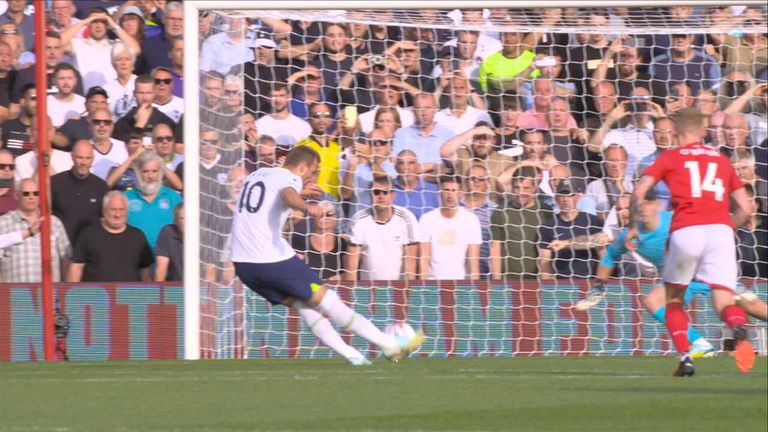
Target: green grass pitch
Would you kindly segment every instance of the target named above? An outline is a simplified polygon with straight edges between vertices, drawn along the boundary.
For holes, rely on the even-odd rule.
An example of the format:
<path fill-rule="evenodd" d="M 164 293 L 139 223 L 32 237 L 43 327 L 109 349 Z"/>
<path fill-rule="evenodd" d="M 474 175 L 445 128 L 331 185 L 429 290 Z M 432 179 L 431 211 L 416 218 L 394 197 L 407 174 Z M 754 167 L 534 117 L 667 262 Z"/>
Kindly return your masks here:
<path fill-rule="evenodd" d="M 680 380 L 669 377 L 676 360 L 671 357 L 570 357 L 562 358 L 494 358 L 408 359 L 394 365 L 378 359 L 374 367 L 352 368 L 340 360 L 232 360 L 185 362 L 36 363 L 0 364 L 0 431 L 117 431 L 372 431 L 764 431 L 768 430 L 768 361 L 763 356 L 750 374 L 739 374 L 729 357 L 697 360 L 697 376 Z"/>

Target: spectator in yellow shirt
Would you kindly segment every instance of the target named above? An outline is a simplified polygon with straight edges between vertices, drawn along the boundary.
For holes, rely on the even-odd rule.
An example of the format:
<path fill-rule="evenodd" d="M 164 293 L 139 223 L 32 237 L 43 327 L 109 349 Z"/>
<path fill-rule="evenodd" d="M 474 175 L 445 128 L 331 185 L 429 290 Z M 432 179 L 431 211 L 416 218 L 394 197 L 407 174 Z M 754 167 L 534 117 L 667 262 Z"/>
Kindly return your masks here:
<path fill-rule="evenodd" d="M 322 102 L 315 102 L 310 105 L 309 112 L 309 122 L 313 132 L 306 138 L 298 142 L 295 146 L 308 146 L 318 152 L 320 156 L 319 172 L 317 182 L 320 188 L 338 198 L 339 196 L 339 178 L 338 173 L 340 166 L 339 156 L 341 152 L 341 147 L 337 142 L 333 140 L 329 132 L 333 123 L 332 111 L 330 106 Z"/>

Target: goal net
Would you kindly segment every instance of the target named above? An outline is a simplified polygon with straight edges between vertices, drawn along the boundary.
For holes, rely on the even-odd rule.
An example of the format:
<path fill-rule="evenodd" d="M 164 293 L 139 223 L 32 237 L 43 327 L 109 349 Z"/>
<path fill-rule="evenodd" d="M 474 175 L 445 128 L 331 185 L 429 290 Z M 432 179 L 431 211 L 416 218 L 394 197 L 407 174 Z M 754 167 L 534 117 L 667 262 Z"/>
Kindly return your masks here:
<path fill-rule="evenodd" d="M 279 165 L 286 151 L 300 144 L 316 148 L 322 159 L 316 187 L 306 187 L 302 195 L 324 207 L 324 217 L 315 220 L 294 213 L 284 235 L 299 254 L 352 306 L 380 326 L 405 319 L 430 337 L 419 353 L 424 356 L 622 354 L 667 354 L 672 349 L 663 326 L 645 311 L 643 298 L 658 276 L 649 260 L 629 252 L 616 254 L 606 300 L 588 312 L 575 311 L 574 304 L 586 294 L 609 245 L 627 224 L 628 197 L 634 181 L 662 150 L 678 144 L 670 116 L 684 107 L 696 107 L 710 118 L 706 142 L 729 156 L 756 203 L 751 223 L 737 232 L 739 265 L 743 283 L 766 300 L 766 179 L 768 50 L 765 7 L 724 2 L 725 6 L 558 8 L 307 10 L 199 10 L 199 61 L 199 130 L 199 167 L 200 355 L 204 358 L 283 357 L 331 357 L 289 309 L 271 306 L 238 282 L 228 257 L 230 222 L 244 177 L 255 170 Z M 722 329 L 704 296 L 694 296 L 689 306 L 693 324 L 718 349 Z M 669 191 L 663 184 L 655 188 L 659 208 L 667 211 Z M 364 351 L 372 347 L 347 335 L 352 344 Z M 197 153 L 198 142 L 187 140 L 188 154 Z M 765 324 L 754 326 L 764 336 Z"/>

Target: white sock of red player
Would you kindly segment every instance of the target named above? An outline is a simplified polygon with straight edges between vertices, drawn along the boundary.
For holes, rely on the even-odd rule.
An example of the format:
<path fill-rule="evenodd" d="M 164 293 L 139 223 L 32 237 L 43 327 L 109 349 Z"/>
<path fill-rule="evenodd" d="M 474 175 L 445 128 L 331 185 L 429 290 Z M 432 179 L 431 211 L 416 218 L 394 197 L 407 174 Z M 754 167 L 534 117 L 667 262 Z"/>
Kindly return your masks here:
<path fill-rule="evenodd" d="M 365 357 L 359 351 L 345 342 L 331 324 L 324 316 L 314 309 L 301 302 L 296 302 L 293 306 L 307 325 L 312 333 L 324 344 L 332 349 L 340 355 L 347 359 L 352 358 L 360 358 Z"/>

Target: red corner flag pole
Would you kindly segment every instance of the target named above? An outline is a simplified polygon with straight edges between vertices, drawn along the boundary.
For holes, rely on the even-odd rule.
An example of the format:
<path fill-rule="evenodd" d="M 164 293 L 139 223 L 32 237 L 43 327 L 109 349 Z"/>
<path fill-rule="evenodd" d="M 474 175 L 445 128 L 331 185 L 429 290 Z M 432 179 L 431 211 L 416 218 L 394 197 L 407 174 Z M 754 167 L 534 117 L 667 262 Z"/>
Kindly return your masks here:
<path fill-rule="evenodd" d="M 54 296 L 52 280 L 51 253 L 51 224 L 48 200 L 49 182 L 48 169 L 50 161 L 50 148 L 49 121 L 47 113 L 47 85 L 48 81 L 46 66 L 46 20 L 45 1 L 35 0 L 35 14 L 36 92 L 37 97 L 36 136 L 38 159 L 38 183 L 40 202 L 40 216 L 44 218 L 40 228 L 42 279 L 42 296 L 44 355 L 46 361 L 55 361 L 54 318 Z"/>

